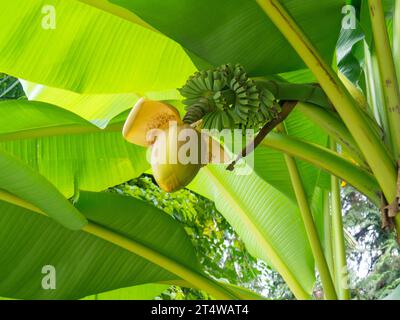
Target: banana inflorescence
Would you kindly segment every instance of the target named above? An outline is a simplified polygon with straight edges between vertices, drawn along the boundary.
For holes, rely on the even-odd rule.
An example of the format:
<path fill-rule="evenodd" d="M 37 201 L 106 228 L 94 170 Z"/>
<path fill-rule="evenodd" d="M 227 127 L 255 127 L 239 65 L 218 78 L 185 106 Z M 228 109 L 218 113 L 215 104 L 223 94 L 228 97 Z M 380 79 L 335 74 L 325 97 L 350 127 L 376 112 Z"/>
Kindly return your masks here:
<path fill-rule="evenodd" d="M 132 110 L 123 128 L 123 135 L 127 141 L 142 146 L 151 148 L 151 163 L 154 176 L 160 187 L 167 192 L 173 192 L 187 186 L 197 174 L 202 166 L 212 163 L 228 163 L 229 157 L 223 147 L 209 135 L 199 131 L 191 125 L 196 124 L 201 120 L 201 124 L 199 127 L 210 130 L 216 129 L 220 131 L 224 129 L 253 129 L 257 130 L 276 119 L 281 111 L 281 107 L 272 93 L 265 87 L 250 79 L 244 70 L 239 64 L 234 66 L 227 64 L 215 69 L 198 72 L 191 77 L 180 91 L 185 98 L 184 102 L 187 112 L 182 122 L 178 111 L 174 107 L 162 102 L 141 99 Z M 194 154 L 194 161 L 175 161 L 177 154 L 187 155 L 186 148 L 190 155 Z M 195 138 L 187 141 L 176 136 L 182 132 Z M 158 130 L 158 135 L 148 134 Z M 175 123 L 175 126 L 171 126 L 171 122 Z"/>
<path fill-rule="evenodd" d="M 215 69 L 197 72 L 187 82 L 180 90 L 181 95 L 185 98 L 184 102 L 187 112 L 183 120 L 185 123 L 192 124 L 202 120 L 202 128 L 207 129 L 258 129 L 264 125 L 277 117 L 281 109 L 274 96 L 269 90 L 258 85 L 254 80 L 250 79 L 242 66 L 226 64 Z"/>
<path fill-rule="evenodd" d="M 163 102 L 140 99 L 130 113 L 124 125 L 123 132 L 124 138 L 131 143 L 145 147 L 149 147 L 151 152 L 151 156 L 150 160 L 153 174 L 160 188 L 167 192 L 173 192 L 185 187 L 192 181 L 202 167 L 210 163 L 225 163 L 230 160 L 223 148 L 218 142 L 208 135 L 200 132 L 188 125 L 183 123 L 178 112 L 174 107 Z M 190 154 L 190 161 L 183 162 L 178 159 L 181 154 L 186 161 Z M 180 138 L 179 133 L 184 133 L 184 139 Z"/>

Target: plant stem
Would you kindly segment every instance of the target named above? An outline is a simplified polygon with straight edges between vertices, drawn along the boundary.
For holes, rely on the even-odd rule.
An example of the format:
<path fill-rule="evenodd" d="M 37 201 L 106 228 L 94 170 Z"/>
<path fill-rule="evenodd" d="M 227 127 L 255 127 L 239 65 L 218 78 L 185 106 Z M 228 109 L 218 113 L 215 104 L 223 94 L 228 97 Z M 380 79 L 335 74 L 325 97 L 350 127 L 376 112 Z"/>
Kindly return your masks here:
<path fill-rule="evenodd" d="M 394 200 L 396 196 L 396 181 L 397 175 L 394 162 L 376 135 L 370 133 L 370 127 L 361 112 L 361 108 L 347 90 L 333 70 L 323 59 L 307 37 L 281 4 L 276 0 L 257 0 L 258 3 L 271 20 L 282 33 L 306 64 L 314 74 L 346 125 L 352 134 L 364 156 L 368 162 L 386 197 L 390 202 Z"/>
<path fill-rule="evenodd" d="M 324 254 L 322 247 L 309 205 L 307 198 L 297 165 L 294 159 L 286 153 L 284 156 L 296 197 L 307 235 L 321 280 L 326 298 L 330 300 L 337 300 L 337 296 L 331 275 Z M 282 124 L 279 129 L 286 134 L 284 126 Z"/>
<path fill-rule="evenodd" d="M 330 193 L 328 190 L 324 190 L 324 226 L 324 243 L 325 255 L 332 277 L 335 278 L 335 271 L 333 259 L 332 236 L 332 222 L 330 206 Z"/>
<path fill-rule="evenodd" d="M 340 118 L 334 113 L 330 111 L 315 105 L 307 103 L 300 103 L 297 105 L 297 109 L 318 126 L 329 134 L 333 138 L 339 141 L 341 145 L 356 162 L 365 168 L 369 169 L 368 165 L 351 134 L 345 125 Z"/>
<path fill-rule="evenodd" d="M 395 158 L 400 160 L 400 99 L 399 84 L 397 79 L 394 61 L 390 44 L 382 2 L 381 0 L 368 0 L 375 45 L 383 87 L 383 91 L 385 99 L 388 118 L 391 142 Z M 394 199 L 388 199 L 388 201 L 392 201 Z"/>
<path fill-rule="evenodd" d="M 337 139 L 352 157 L 357 162 L 367 168 L 369 167 L 351 134 L 343 122 L 334 111 L 331 103 L 325 93 L 318 84 L 293 84 L 288 82 L 265 79 L 258 79 L 256 82 L 258 86 L 268 89 L 279 101 L 298 101 L 296 108 L 305 115 L 318 126 Z M 368 105 L 364 99 L 364 105 Z"/>
<path fill-rule="evenodd" d="M 364 170 L 337 154 L 328 149 L 291 137 L 274 132 L 271 132 L 267 138 L 262 142 L 262 146 L 269 147 L 310 163 L 322 169 L 343 179 L 370 198 L 375 204 L 380 205 L 380 197 L 378 196 L 379 186 L 377 182 L 373 176 Z"/>
<path fill-rule="evenodd" d="M 369 168 L 353 137 L 339 116 L 335 113 L 331 103 L 325 93 L 318 84 L 294 84 L 286 82 L 283 80 L 280 81 L 260 78 L 256 80 L 257 85 L 267 89 L 274 95 L 276 99 L 283 101 L 298 101 L 296 108 L 305 115 L 318 126 L 324 130 L 334 138 L 338 140 L 341 144 L 353 158 L 353 159 L 366 168 Z M 341 79 L 345 80 L 348 88 L 350 92 L 354 92 L 354 96 L 361 102 L 363 109 L 367 108 L 368 104 L 365 98 L 360 91 L 342 74 Z M 375 124 L 378 132 L 379 126 Z"/>
<path fill-rule="evenodd" d="M 188 268 L 163 255 L 156 251 L 140 243 L 129 238 L 127 238 L 115 232 L 97 224 L 89 221 L 87 225 L 77 232 L 85 232 L 107 241 L 113 244 L 129 251 L 153 263 L 170 272 L 175 274 L 193 285 L 194 287 L 199 288 L 211 294 L 217 299 L 222 299 L 227 300 L 238 299 L 235 295 L 212 279 L 209 279 L 203 275 Z M 30 203 L 14 195 L 0 189 L 0 200 L 21 207 L 42 215 L 48 217 L 44 212 Z"/>
<path fill-rule="evenodd" d="M 348 289 L 348 272 L 347 267 L 345 243 L 344 236 L 344 230 L 342 216 L 342 210 L 340 190 L 339 184 L 339 180 L 336 176 L 331 176 L 331 192 L 332 220 L 334 258 L 336 284 L 336 288 L 340 299 L 343 300 L 350 300 L 350 293 Z M 331 148 L 336 151 L 336 144 L 331 142 Z"/>
<path fill-rule="evenodd" d="M 260 78 L 256 80 L 256 84 L 260 87 L 264 88 L 268 90 L 273 94 L 275 98 L 281 101 L 294 101 L 310 103 L 326 108 L 332 108 L 332 105 L 325 93 L 318 84 L 297 84 L 286 82 L 282 79 L 281 81 L 265 79 L 260 79 Z"/>
<path fill-rule="evenodd" d="M 284 102 L 283 104 L 281 113 L 272 121 L 267 123 L 260 131 L 254 140 L 249 145 L 245 147 L 242 151 L 237 157 L 227 168 L 228 171 L 232 171 L 235 169 L 235 165 L 243 158 L 255 150 L 268 134 L 288 117 L 298 103 L 295 100 L 294 102 Z"/>
<path fill-rule="evenodd" d="M 393 29 L 394 27 L 393 34 L 393 52 L 395 64 L 397 72 L 397 76 L 399 80 L 400 76 L 400 0 L 396 0 L 395 13 L 394 12 L 393 25 Z"/>
<path fill-rule="evenodd" d="M 361 109 L 367 112 L 369 107 L 367 100 L 365 96 L 361 90 L 348 79 L 346 75 L 345 75 L 339 71 L 337 73 L 340 80 L 349 92 L 351 95 L 357 102 Z"/>

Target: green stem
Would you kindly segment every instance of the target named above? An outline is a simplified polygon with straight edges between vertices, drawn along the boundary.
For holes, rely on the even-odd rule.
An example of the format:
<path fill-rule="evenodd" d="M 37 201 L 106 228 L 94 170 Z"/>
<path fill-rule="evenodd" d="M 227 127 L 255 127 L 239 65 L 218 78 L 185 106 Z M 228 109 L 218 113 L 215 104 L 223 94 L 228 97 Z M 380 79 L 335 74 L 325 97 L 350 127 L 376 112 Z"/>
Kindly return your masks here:
<path fill-rule="evenodd" d="M 336 285 L 337 290 L 340 300 L 350 300 L 350 293 L 348 287 L 348 274 L 347 267 L 345 243 L 344 236 L 344 231 L 342 216 L 341 196 L 340 194 L 339 179 L 333 175 L 331 178 L 331 189 L 332 195 L 331 199 L 332 211 L 332 221 L 334 258 Z M 332 143 L 331 147 L 336 151 L 336 144 Z"/>
<path fill-rule="evenodd" d="M 296 107 L 296 109 L 303 113 L 306 117 L 312 121 L 318 126 L 329 134 L 334 139 L 339 141 L 343 148 L 354 160 L 365 168 L 369 170 L 368 165 L 351 134 L 345 125 L 339 117 L 334 113 L 318 106 L 307 103 L 299 103 Z"/>
<path fill-rule="evenodd" d="M 281 4 L 276 0 L 257 0 L 258 3 L 271 20 L 282 33 L 306 64 L 314 74 L 346 125 L 352 134 L 379 183 L 388 201 L 393 201 L 396 196 L 396 185 L 397 175 L 394 161 L 391 158 L 376 135 L 370 133 L 370 127 L 361 112 L 361 108 L 347 90 L 333 70 L 323 59 L 307 37 Z"/>
<path fill-rule="evenodd" d="M 372 28 L 374 38 L 375 48 L 377 55 L 380 71 L 383 87 L 383 91 L 385 99 L 392 147 L 393 148 L 396 159 L 400 159 L 400 95 L 399 86 L 396 74 L 395 66 L 391 49 L 382 2 L 381 0 L 368 0 L 369 5 Z M 394 199 L 389 199 L 387 200 L 391 201 Z"/>
<path fill-rule="evenodd" d="M 262 142 L 263 146 L 272 148 L 287 154 L 293 157 L 301 159 L 314 165 L 346 181 L 371 199 L 375 204 L 380 205 L 380 197 L 378 196 L 379 186 L 377 182 L 373 176 L 361 168 L 335 153 L 330 150 L 321 147 L 301 140 L 274 132 L 271 132 L 266 139 Z"/>
<path fill-rule="evenodd" d="M 344 74 L 339 71 L 337 73 L 340 80 L 349 92 L 351 95 L 357 102 L 361 109 L 368 113 L 369 106 L 367 100 L 362 91 L 347 78 Z"/>
<path fill-rule="evenodd" d="M 383 88 L 377 60 L 376 54 L 368 48 L 366 42 L 364 42 L 365 62 L 365 71 L 368 95 L 369 100 L 372 107 L 373 113 L 375 117 L 380 124 L 384 131 L 383 139 L 385 144 L 388 148 L 391 148 L 391 139 L 387 110 L 385 107 L 385 103 L 383 95 Z M 395 219 L 397 234 L 400 234 L 400 218 L 398 215 Z M 397 2 L 400 4 L 400 1 Z M 393 150 L 390 151 L 393 153 Z"/>
<path fill-rule="evenodd" d="M 367 168 L 369 168 L 361 152 L 358 148 L 356 143 L 344 123 L 333 110 L 332 105 L 325 93 L 318 85 L 312 84 L 294 84 L 282 81 L 263 79 L 258 79 L 256 84 L 269 90 L 274 95 L 276 99 L 283 101 L 298 101 L 296 108 L 299 110 L 318 126 L 338 140 L 355 161 Z"/>
<path fill-rule="evenodd" d="M 393 22 L 393 26 L 394 30 L 393 31 L 393 53 L 396 67 L 398 80 L 400 77 L 400 0 L 396 0 L 395 12 L 394 15 Z"/>
<path fill-rule="evenodd" d="M 89 221 L 87 225 L 80 230 L 80 231 L 88 233 L 100 238 L 140 256 L 187 281 L 195 287 L 200 288 L 209 293 L 218 299 L 222 299 L 227 300 L 236 299 L 238 298 L 228 290 L 224 288 L 215 281 L 208 278 L 197 272 L 193 271 L 156 251 L 142 244 L 103 227 L 95 223 Z M 42 215 L 47 216 L 43 211 L 26 201 L 0 189 L 0 199 L 11 204 L 21 207 Z"/>
<path fill-rule="evenodd" d="M 335 272 L 333 259 L 332 236 L 332 222 L 330 206 L 330 192 L 326 190 L 324 190 L 324 226 L 324 243 L 325 255 L 330 271 L 331 275 L 335 278 Z"/>
<path fill-rule="evenodd" d="M 257 85 L 261 86 L 267 89 L 274 95 L 276 99 L 283 101 L 298 101 L 296 109 L 300 111 L 318 126 L 324 130 L 334 138 L 340 142 L 344 149 L 351 155 L 353 159 L 368 169 L 368 165 L 366 162 L 353 137 L 341 119 L 334 111 L 331 103 L 322 89 L 318 85 L 312 84 L 294 84 L 282 81 L 263 79 L 256 79 Z M 369 105 L 360 91 L 351 84 L 349 80 L 343 76 L 342 78 L 347 81 L 348 85 L 359 99 L 364 109 Z"/>
<path fill-rule="evenodd" d="M 325 93 L 318 85 L 314 84 L 295 84 L 287 82 L 281 81 L 269 80 L 265 80 L 257 79 L 256 82 L 258 86 L 268 89 L 272 93 L 276 99 L 283 101 L 295 101 L 311 103 L 326 108 L 331 108 L 332 105 Z"/>
<path fill-rule="evenodd" d="M 326 298 L 330 300 L 337 300 L 337 296 L 333 282 L 330 273 L 328 265 L 326 261 L 322 247 L 309 205 L 307 198 L 297 165 L 294 159 L 286 153 L 284 156 L 296 197 L 307 235 L 321 280 Z M 282 124 L 280 127 L 283 132 L 285 131 L 284 127 Z"/>

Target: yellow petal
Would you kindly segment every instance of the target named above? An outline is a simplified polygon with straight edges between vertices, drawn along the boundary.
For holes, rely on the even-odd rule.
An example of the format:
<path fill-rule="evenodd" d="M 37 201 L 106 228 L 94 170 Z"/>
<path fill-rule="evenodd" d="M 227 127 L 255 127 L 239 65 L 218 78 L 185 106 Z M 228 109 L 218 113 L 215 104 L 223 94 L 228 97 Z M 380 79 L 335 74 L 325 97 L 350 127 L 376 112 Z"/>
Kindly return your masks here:
<path fill-rule="evenodd" d="M 142 146 L 147 147 L 154 143 L 154 139 L 151 139 L 148 134 L 155 129 L 165 129 L 169 127 L 170 122 L 175 122 L 179 125 L 183 123 L 176 108 L 163 102 L 148 100 L 142 98 L 135 105 L 129 115 L 123 127 L 123 135 L 126 140 L 131 143 Z"/>

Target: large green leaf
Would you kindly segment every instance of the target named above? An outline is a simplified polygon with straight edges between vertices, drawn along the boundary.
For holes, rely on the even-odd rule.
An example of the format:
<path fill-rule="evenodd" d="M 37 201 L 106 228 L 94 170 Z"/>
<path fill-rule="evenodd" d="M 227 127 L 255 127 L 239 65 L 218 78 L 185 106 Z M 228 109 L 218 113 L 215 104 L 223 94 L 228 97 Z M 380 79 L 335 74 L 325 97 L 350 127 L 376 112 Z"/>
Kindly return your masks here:
<path fill-rule="evenodd" d="M 132 108 L 139 98 L 137 94 L 130 93 L 126 94 L 81 94 L 70 91 L 37 84 L 28 81 L 20 80 L 26 95 L 29 100 L 40 101 L 59 106 L 72 112 L 78 115 L 103 129 L 109 124 L 110 120 L 114 118 L 122 112 Z M 145 95 L 148 99 L 157 100 L 173 100 L 175 101 L 180 99 L 180 95 L 176 89 L 152 92 L 146 92 Z"/>
<path fill-rule="evenodd" d="M 145 285 L 140 285 L 133 287 L 120 289 L 102 293 L 86 297 L 85 296 L 85 300 L 151 300 L 155 298 L 155 297 L 159 295 L 169 287 L 168 285 L 160 284 L 143 284 Z"/>
<path fill-rule="evenodd" d="M 32 101 L 20 100 L 8 100 L 0 102 L 0 116 L 1 120 L 0 137 L 1 141 L 12 140 L 18 140 L 36 137 L 52 136 L 68 134 L 76 134 L 89 132 L 100 131 L 96 126 L 76 115 L 63 109 L 50 104 Z"/>
<path fill-rule="evenodd" d="M 0 103 L 0 142 L 0 147 L 19 158 L 54 184 L 65 196 L 70 197 L 80 189 L 91 191 L 100 191 L 131 179 L 143 173 L 149 166 L 146 160 L 146 149 L 125 142 L 120 131 L 121 125 L 113 131 L 102 130 L 87 121 L 72 113 L 52 105 L 39 102 L 21 101 L 6 101 Z"/>
<path fill-rule="evenodd" d="M 189 0 L 185 1 L 177 0 L 166 0 L 161 2 L 157 0 L 110 0 L 110 2 L 130 10 L 149 24 L 181 44 L 202 59 L 214 65 L 218 65 L 230 62 L 243 64 L 250 74 L 255 76 L 285 72 L 302 68 L 304 64 L 282 35 L 273 24 L 263 13 L 255 1 L 243 0 Z M 341 19 L 341 9 L 344 4 L 344 0 L 326 0 L 322 1 L 308 0 L 281 0 L 283 4 L 320 51 L 327 61 L 331 61 L 339 32 Z"/>
<path fill-rule="evenodd" d="M 22 85 L 26 95 L 29 100 L 40 101 L 59 106 L 72 112 L 91 122 L 92 123 L 101 128 L 105 128 L 111 119 L 128 109 L 133 107 L 140 97 L 134 93 L 120 94 L 79 94 L 71 91 L 45 86 L 22 80 L 21 81 Z"/>
<path fill-rule="evenodd" d="M 66 227 L 75 230 L 81 229 L 87 222 L 84 216 L 77 210 L 71 204 L 53 185 L 42 176 L 20 160 L 1 150 L 0 151 L 0 189 L 5 190 L 27 201 L 41 209 L 44 212 Z"/>
<path fill-rule="evenodd" d="M 283 195 L 265 182 L 254 173 L 247 176 L 240 176 L 230 173 L 220 166 L 209 166 L 202 170 L 190 187 L 193 190 L 215 201 L 217 208 L 225 217 L 238 233 L 246 244 L 248 250 L 255 256 L 271 263 L 283 276 L 298 297 L 305 298 L 310 294 L 314 283 L 314 264 L 306 234 L 297 207 Z"/>
<path fill-rule="evenodd" d="M 182 48 L 173 41 L 158 33 L 88 5 L 75 1 L 49 0 L 14 0 L 3 2 L 0 14 L 0 71 L 8 74 L 39 83 L 80 92 L 104 93 L 139 92 L 173 89 L 182 85 L 186 79 L 195 69 L 190 59 Z M 56 13 L 56 28 L 48 30 L 42 27 L 42 20 L 47 16 L 41 12 L 43 7 L 53 5 Z"/>
<path fill-rule="evenodd" d="M 0 201 L 0 243 L 0 296 L 28 299 L 74 299 L 119 288 L 162 281 L 178 280 L 179 277 L 150 262 L 115 245 L 82 231 L 69 231 L 47 218 L 25 209 Z M 79 208 L 89 220 L 142 244 L 149 249 L 154 250 L 186 267 L 198 270 L 198 264 L 194 250 L 182 227 L 169 216 L 151 205 L 137 199 L 110 194 L 82 193 L 78 203 Z M 43 275 L 41 271 L 44 265 L 53 265 L 56 269 L 56 290 L 44 290 L 41 286 Z"/>
<path fill-rule="evenodd" d="M 89 224 L 79 231 L 74 232 L 62 227 L 43 215 L 37 213 L 35 208 L 14 205 L 13 199 L 1 197 L 6 201 L 0 201 L 0 240 L 2 244 L 0 248 L 0 295 L 8 298 L 27 299 L 75 299 L 112 290 L 149 283 L 178 283 L 210 291 L 215 297 L 257 299 L 261 297 L 244 289 L 210 279 L 202 272 L 193 247 L 183 227 L 169 215 L 146 202 L 130 197 L 109 193 L 81 192 L 77 208 L 87 217 Z M 56 290 L 45 290 L 41 284 L 44 276 L 43 266 L 51 266 L 56 269 Z"/>

